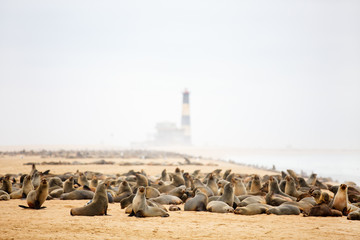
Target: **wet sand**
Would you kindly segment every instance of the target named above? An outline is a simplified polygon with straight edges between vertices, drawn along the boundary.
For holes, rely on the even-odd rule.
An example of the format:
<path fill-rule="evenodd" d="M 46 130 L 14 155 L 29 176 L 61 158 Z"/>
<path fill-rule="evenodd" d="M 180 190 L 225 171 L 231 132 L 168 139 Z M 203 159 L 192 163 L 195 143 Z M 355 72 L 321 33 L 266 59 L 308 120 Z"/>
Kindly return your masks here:
<path fill-rule="evenodd" d="M 357 239 L 360 235 L 360 221 L 348 221 L 346 217 L 334 218 L 327 217 L 317 218 L 313 217 L 264 215 L 244 216 L 232 214 L 221 214 L 206 212 L 170 212 L 170 218 L 140 218 L 128 217 L 120 207 L 119 203 L 109 204 L 108 216 L 84 217 L 71 217 L 70 208 L 83 206 L 88 200 L 51 200 L 44 203 L 47 208 L 40 210 L 19 209 L 18 204 L 26 204 L 25 200 L 0 201 L 0 210 L 1 214 L 0 223 L 0 239 L 72 239 L 76 238 L 91 239 L 224 239 L 316 239 Z M 175 170 L 176 166 L 150 166 L 146 165 L 134 166 L 104 165 L 38 165 L 38 170 L 43 171 L 49 169 L 54 173 L 74 172 L 78 169 L 82 171 L 88 170 L 102 172 L 107 174 L 126 173 L 129 169 L 139 170 L 144 169 L 149 175 L 157 175 L 165 168 L 170 172 Z M 270 172 L 238 165 L 210 160 L 200 160 L 205 166 L 184 165 L 179 167 L 186 171 L 191 172 L 199 168 L 203 173 L 219 168 L 225 170 L 231 168 L 236 173 L 256 173 L 262 175 Z M 50 161 L 39 157 L 16 157 L 0 157 L 0 174 L 11 173 L 28 173 L 31 167 L 22 163 Z M 180 159 L 158 159 L 145 161 L 175 163 L 184 161 Z M 88 162 L 94 161 L 94 159 L 50 159 L 52 160 Z M 137 159 L 125 160 L 121 159 L 104 159 L 118 163 L 125 161 L 144 161 Z M 207 164 L 218 164 L 218 166 L 207 166 Z M 183 209 L 183 205 L 179 206 Z"/>

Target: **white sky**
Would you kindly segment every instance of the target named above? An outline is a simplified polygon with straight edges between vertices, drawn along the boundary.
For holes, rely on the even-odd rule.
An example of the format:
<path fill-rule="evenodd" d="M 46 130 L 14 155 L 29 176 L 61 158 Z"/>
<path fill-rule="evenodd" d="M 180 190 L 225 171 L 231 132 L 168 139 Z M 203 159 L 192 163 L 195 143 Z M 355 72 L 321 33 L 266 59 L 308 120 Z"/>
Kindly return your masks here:
<path fill-rule="evenodd" d="M 47 144 L 106 144 L 127 146 L 130 142 L 146 140 L 148 134 L 154 132 L 155 123 L 162 121 L 171 121 L 180 124 L 182 91 L 186 86 L 191 92 L 190 101 L 193 141 L 195 145 L 224 145 L 255 148 L 283 148 L 290 145 L 297 148 L 360 148 L 360 1 L 287 1 L 107 1 L 9 1 L 0 1 L 0 145 Z"/>

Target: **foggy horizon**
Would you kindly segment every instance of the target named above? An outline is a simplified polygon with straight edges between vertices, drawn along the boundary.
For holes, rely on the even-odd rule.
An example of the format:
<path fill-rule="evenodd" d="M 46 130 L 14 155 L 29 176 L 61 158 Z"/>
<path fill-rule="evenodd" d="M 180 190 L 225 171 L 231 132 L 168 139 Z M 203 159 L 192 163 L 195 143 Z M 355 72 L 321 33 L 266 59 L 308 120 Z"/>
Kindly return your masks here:
<path fill-rule="evenodd" d="M 180 128 L 182 100 L 182 92 L 186 87 L 190 92 L 190 110 L 192 141 L 194 146 L 222 146 L 249 149 L 360 149 L 360 39 L 359 16 L 360 1 L 311 1 L 307 2 L 267 1 L 229 1 L 221 3 L 216 1 L 184 1 L 180 3 L 164 1 L 109 2 L 83 1 L 64 1 L 58 2 L 38 1 L 5 1 L 0 4 L 0 133 L 0 146 L 39 145 L 95 145 L 128 147 L 131 143 L 146 141 L 155 131 L 156 124 L 160 122 L 173 122 Z"/>

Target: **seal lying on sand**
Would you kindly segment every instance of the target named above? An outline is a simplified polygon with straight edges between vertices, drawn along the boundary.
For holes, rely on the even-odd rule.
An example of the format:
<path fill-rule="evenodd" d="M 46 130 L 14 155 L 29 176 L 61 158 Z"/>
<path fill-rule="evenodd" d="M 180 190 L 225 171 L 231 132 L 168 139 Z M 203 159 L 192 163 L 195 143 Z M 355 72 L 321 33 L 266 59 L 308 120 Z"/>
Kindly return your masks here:
<path fill-rule="evenodd" d="M 132 202 L 132 214 L 128 215 L 131 216 L 135 215 L 137 217 L 157 217 L 155 216 L 167 217 L 170 215 L 162 209 L 158 208 L 159 207 L 150 206 L 146 203 L 145 192 L 145 188 L 141 185 L 138 189 L 136 194 Z"/>
<path fill-rule="evenodd" d="M 206 208 L 207 208 L 208 211 L 218 213 L 233 213 L 234 211 L 235 210 L 226 203 L 222 201 L 212 201 L 208 203 Z"/>
<path fill-rule="evenodd" d="M 283 204 L 277 207 L 270 208 L 265 212 L 268 214 L 285 215 L 299 215 L 300 213 L 300 209 L 296 206 L 285 204 Z"/>
<path fill-rule="evenodd" d="M 48 195 L 48 191 L 49 187 L 48 183 L 46 179 L 42 179 L 44 180 L 41 180 L 40 184 L 36 190 L 31 190 L 27 196 L 27 201 L 28 207 L 27 207 L 23 205 L 19 205 L 19 207 L 25 208 L 40 209 L 45 207 L 41 207 L 42 205 L 45 201 Z"/>
<path fill-rule="evenodd" d="M 77 208 L 72 208 L 70 212 L 71 216 L 88 216 L 103 215 L 107 215 L 108 201 L 108 196 L 106 191 L 107 185 L 108 184 L 104 182 L 100 184 L 99 184 L 97 188 L 93 199 L 91 203 L 83 207 Z"/>

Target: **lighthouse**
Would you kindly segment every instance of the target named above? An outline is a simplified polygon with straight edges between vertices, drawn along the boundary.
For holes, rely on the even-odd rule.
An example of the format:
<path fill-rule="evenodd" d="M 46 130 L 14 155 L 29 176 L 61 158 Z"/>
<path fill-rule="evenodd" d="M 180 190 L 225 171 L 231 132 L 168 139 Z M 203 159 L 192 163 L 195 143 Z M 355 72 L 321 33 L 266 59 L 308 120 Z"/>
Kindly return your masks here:
<path fill-rule="evenodd" d="M 183 93 L 182 113 L 181 122 L 181 128 L 183 132 L 184 140 L 184 144 L 191 144 L 191 137 L 190 118 L 189 97 L 189 92 L 186 88 Z"/>

